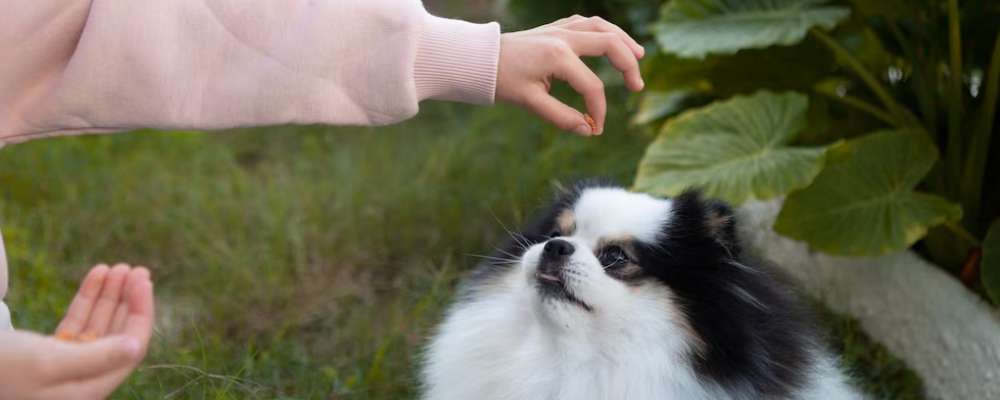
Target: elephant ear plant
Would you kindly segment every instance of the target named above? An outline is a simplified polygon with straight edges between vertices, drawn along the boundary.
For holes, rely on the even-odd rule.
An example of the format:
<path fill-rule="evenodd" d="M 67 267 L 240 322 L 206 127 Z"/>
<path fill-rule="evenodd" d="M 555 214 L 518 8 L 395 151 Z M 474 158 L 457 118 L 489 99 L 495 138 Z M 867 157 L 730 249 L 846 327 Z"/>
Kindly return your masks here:
<path fill-rule="evenodd" d="M 912 247 L 1000 305 L 1000 176 L 1000 139 L 995 138 L 1000 62 L 1000 2 L 943 0 L 864 0 L 829 2 L 822 0 L 674 0 L 663 4 L 659 19 L 648 27 L 658 47 L 643 65 L 648 90 L 640 100 L 634 122 L 655 127 L 658 132 L 639 165 L 635 189 L 670 196 L 694 185 L 737 204 L 750 199 L 763 200 L 786 196 L 775 226 L 776 231 L 826 253 L 853 256 L 875 256 Z"/>

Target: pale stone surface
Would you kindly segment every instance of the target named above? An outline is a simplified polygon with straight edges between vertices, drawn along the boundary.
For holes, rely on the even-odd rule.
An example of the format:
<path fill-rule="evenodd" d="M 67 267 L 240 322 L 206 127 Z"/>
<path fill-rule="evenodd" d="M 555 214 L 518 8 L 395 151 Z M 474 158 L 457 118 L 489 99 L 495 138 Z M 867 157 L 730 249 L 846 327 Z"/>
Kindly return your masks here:
<path fill-rule="evenodd" d="M 910 251 L 872 258 L 855 258 L 837 257 L 810 251 L 806 244 L 780 236 L 770 228 L 780 208 L 780 201 L 748 203 L 740 208 L 741 234 L 749 248 L 776 263 L 787 272 L 809 293 L 819 298 L 835 311 L 855 317 L 869 334 L 902 359 L 923 378 L 930 399 L 1000 399 L 1000 314 L 950 276 Z"/>

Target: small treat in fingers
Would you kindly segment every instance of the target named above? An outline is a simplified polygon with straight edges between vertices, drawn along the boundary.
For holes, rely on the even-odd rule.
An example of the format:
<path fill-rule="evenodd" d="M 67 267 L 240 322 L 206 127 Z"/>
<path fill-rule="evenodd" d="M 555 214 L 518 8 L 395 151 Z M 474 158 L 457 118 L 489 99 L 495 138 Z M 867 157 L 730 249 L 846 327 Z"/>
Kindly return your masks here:
<path fill-rule="evenodd" d="M 590 128 L 591 133 L 597 132 L 597 125 L 594 119 L 588 114 L 583 114 L 584 118 L 586 123 L 587 123 Z"/>

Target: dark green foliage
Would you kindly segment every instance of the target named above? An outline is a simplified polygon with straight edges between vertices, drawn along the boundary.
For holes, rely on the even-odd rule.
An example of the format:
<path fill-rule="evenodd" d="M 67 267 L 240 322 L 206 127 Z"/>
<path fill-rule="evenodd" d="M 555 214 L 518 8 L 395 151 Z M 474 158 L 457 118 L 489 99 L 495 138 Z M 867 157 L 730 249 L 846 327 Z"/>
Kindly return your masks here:
<path fill-rule="evenodd" d="M 1000 3 L 986 0 L 852 1 L 812 1 L 802 0 L 713 2 L 702 0 L 675 0 L 664 5 L 655 33 L 663 49 L 645 60 L 644 70 L 650 92 L 638 112 L 644 122 L 678 113 L 691 104 L 702 104 L 758 90 L 789 90 L 809 95 L 808 122 L 796 140 L 802 144 L 829 145 L 843 139 L 864 146 L 864 137 L 885 128 L 908 131 L 932 144 L 940 156 L 929 171 L 916 178 L 918 196 L 943 205 L 920 224 L 907 223 L 902 217 L 913 211 L 888 215 L 878 223 L 891 235 L 880 235 L 874 230 L 832 241 L 823 233 L 842 228 L 836 224 L 810 226 L 811 233 L 799 228 L 794 236 L 828 252 L 838 254 L 875 255 L 901 250 L 920 240 L 914 248 L 956 275 L 964 268 L 980 250 L 989 223 L 1000 216 L 1000 156 L 1000 140 L 996 136 L 1000 79 Z M 807 186 L 817 196 L 788 196 L 787 206 L 802 210 L 791 221 L 810 220 L 830 204 L 806 201 L 845 194 L 842 204 L 859 203 L 872 196 L 863 188 L 847 182 L 825 182 L 830 194 Z M 670 144 L 668 124 L 652 146 Z M 726 177 L 705 175 L 708 185 L 725 181 Z M 845 207 L 855 220 L 865 216 Z M 643 165 L 662 163 L 647 156 Z M 868 242 L 867 250 L 860 252 L 862 238 Z M 867 172 L 884 169 L 876 165 Z M 961 213 L 951 212 L 961 206 Z"/>
<path fill-rule="evenodd" d="M 600 16 L 617 24 L 627 31 L 633 33 L 638 37 L 642 37 L 648 28 L 649 23 L 656 19 L 661 1 L 655 0 L 646 1 L 642 0 L 555 0 L 549 1 L 527 0 L 508 0 L 508 8 L 514 27 L 521 29 L 528 28 L 544 24 L 575 14 L 586 16 Z"/>

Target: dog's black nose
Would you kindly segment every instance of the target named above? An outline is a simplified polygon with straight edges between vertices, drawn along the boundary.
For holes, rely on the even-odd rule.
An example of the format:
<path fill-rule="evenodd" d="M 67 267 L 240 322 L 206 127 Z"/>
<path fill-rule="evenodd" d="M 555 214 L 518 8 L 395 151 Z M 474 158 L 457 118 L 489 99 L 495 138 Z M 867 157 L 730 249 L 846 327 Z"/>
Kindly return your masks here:
<path fill-rule="evenodd" d="M 543 258 L 550 259 L 561 259 L 573 254 L 575 249 L 573 245 L 567 241 L 560 239 L 552 239 L 546 243 L 543 249 Z"/>

